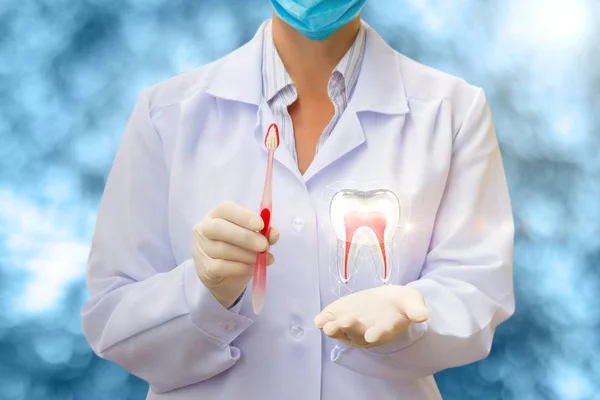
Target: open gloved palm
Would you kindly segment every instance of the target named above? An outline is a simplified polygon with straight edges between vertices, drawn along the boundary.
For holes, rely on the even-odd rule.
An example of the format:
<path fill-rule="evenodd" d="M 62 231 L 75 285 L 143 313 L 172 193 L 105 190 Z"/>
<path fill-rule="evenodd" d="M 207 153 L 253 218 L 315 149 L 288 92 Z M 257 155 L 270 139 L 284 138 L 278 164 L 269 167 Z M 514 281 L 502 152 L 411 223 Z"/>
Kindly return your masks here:
<path fill-rule="evenodd" d="M 391 341 L 398 335 L 405 331 L 411 323 L 419 323 L 427 320 L 429 313 L 422 295 L 418 290 L 405 286 L 384 286 L 357 292 L 341 298 L 327 306 L 314 320 L 315 324 L 328 336 L 350 346 L 362 348 L 370 348 L 383 345 Z"/>

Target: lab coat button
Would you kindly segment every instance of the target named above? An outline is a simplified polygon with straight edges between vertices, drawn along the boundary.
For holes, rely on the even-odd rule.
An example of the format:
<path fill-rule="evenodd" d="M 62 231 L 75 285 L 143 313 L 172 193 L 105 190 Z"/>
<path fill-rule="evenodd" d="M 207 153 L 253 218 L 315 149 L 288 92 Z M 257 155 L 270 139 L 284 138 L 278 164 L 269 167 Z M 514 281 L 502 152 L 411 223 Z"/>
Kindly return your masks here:
<path fill-rule="evenodd" d="M 222 324 L 222 328 L 226 331 L 229 332 L 235 329 L 235 323 L 232 321 L 227 321 Z"/>
<path fill-rule="evenodd" d="M 291 333 L 294 337 L 300 337 L 304 334 L 304 330 L 301 326 L 294 324 L 293 324 L 290 329 Z"/>
<path fill-rule="evenodd" d="M 298 216 L 296 216 L 292 221 L 292 225 L 295 230 L 300 231 L 304 229 L 305 223 L 304 219 Z"/>

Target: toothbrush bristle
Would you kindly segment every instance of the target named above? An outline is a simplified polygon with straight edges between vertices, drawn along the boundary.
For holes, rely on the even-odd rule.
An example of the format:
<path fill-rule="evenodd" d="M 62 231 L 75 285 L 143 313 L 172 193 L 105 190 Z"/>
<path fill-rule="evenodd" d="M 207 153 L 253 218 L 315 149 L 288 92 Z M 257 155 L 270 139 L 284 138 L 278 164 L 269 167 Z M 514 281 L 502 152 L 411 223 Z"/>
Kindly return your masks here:
<path fill-rule="evenodd" d="M 275 124 L 271 124 L 273 125 L 270 125 L 265 138 L 265 145 L 267 149 L 267 150 L 272 151 L 276 150 L 278 148 L 280 141 L 278 126 Z"/>

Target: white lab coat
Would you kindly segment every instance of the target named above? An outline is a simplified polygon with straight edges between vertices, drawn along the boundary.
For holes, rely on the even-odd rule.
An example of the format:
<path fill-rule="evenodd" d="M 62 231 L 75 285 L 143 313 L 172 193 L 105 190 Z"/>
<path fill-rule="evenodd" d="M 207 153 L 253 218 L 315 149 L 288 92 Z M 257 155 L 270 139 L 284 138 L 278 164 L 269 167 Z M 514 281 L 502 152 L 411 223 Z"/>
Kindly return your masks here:
<path fill-rule="evenodd" d="M 280 242 L 271 249 L 277 262 L 269 268 L 266 302 L 261 316 L 253 315 L 248 291 L 234 310 L 223 309 L 197 278 L 191 256 L 191 229 L 214 206 L 227 199 L 257 211 L 262 193 L 267 156 L 262 139 L 272 118 L 261 97 L 262 34 L 220 60 L 146 89 L 140 96 L 121 142 L 100 207 L 86 278 L 92 298 L 82 309 L 83 331 L 96 354 L 115 362 L 150 383 L 149 399 L 327 399 L 440 399 L 433 373 L 482 359 L 489 353 L 495 328 L 515 311 L 512 280 L 513 223 L 506 181 L 492 119 L 483 91 L 461 80 L 417 63 L 391 49 L 371 28 L 367 28 L 367 43 L 357 87 L 345 113 L 304 175 L 300 174 L 287 148 L 277 149 L 274 170 L 273 223 L 281 232 Z M 395 283 L 413 286 L 424 294 L 431 318 L 425 323 L 414 325 L 388 345 L 373 349 L 347 348 L 324 336 L 311 321 L 324 307 L 336 299 L 331 287 L 329 242 L 320 224 L 328 215 L 320 196 L 332 182 L 391 182 L 392 189 L 411 198 L 411 222 L 415 228 L 398 244 L 398 272 Z"/>

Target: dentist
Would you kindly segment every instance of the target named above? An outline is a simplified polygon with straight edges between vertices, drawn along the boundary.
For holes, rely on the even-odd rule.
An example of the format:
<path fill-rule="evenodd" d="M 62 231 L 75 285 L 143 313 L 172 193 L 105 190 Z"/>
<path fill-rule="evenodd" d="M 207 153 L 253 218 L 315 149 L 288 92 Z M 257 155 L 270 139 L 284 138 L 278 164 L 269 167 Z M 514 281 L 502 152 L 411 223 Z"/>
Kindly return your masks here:
<path fill-rule="evenodd" d="M 393 50 L 358 16 L 366 0 L 272 0 L 274 19 L 265 22 L 251 41 L 220 60 L 148 88 L 140 95 L 122 139 L 101 203 L 86 276 L 91 298 L 81 311 L 83 330 L 95 353 L 149 382 L 148 399 L 167 400 L 200 399 L 327 399 L 441 399 L 433 373 L 480 360 L 489 354 L 495 329 L 515 311 L 512 279 L 513 223 L 508 191 L 492 119 L 483 91 L 461 80 L 419 64 Z M 399 272 L 392 284 L 374 287 L 361 280 L 352 294 L 338 298 L 330 286 L 330 242 L 320 222 L 331 217 L 319 199 L 330 185 L 352 182 L 370 186 L 385 180 L 390 197 L 410 195 L 412 229 L 408 238 L 394 248 L 401 255 L 394 262 Z M 278 123 L 281 139 L 274 167 L 272 232 L 268 240 L 258 233 L 264 224 L 257 214 L 267 157 L 263 142 L 268 125 Z M 253 315 L 248 287 L 257 253 L 269 248 L 267 298 L 261 315 Z"/>

